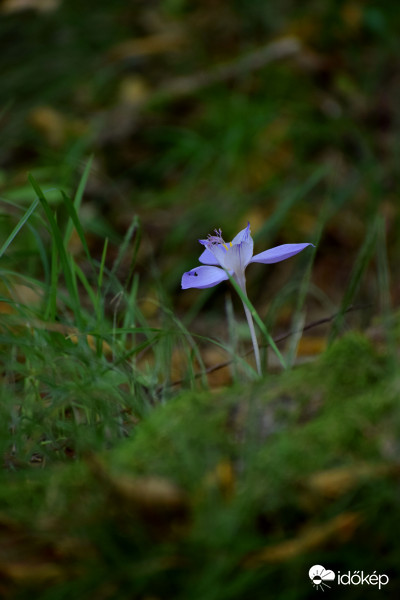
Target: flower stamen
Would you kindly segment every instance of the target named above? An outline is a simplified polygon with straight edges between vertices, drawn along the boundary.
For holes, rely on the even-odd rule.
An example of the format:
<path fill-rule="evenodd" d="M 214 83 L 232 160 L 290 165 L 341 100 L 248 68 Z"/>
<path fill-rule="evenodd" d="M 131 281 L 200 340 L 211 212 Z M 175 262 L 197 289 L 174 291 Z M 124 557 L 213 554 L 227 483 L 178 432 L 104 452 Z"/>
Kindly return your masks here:
<path fill-rule="evenodd" d="M 213 235 L 209 234 L 207 239 L 209 244 L 211 245 L 220 244 L 224 245 L 226 248 L 226 244 L 222 236 L 222 231 L 220 228 L 219 230 L 215 229 L 214 232 L 215 230 L 216 235 Z"/>

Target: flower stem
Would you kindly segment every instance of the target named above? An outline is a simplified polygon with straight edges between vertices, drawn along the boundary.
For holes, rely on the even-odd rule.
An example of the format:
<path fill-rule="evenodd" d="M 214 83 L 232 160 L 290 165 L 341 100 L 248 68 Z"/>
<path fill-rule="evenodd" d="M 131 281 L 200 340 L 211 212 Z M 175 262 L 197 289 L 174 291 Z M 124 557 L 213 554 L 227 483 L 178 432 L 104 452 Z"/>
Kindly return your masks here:
<path fill-rule="evenodd" d="M 253 317 L 249 309 L 243 301 L 243 306 L 247 320 L 251 336 L 254 352 L 258 375 L 262 376 L 260 356 L 258 344 L 254 327 Z"/>
<path fill-rule="evenodd" d="M 247 295 L 244 277 L 240 278 L 236 276 L 232 276 L 226 271 L 229 278 L 232 284 L 242 301 L 248 322 L 252 338 L 254 351 L 256 358 L 257 367 L 259 374 L 261 374 L 261 370 L 257 340 L 254 332 L 253 317 L 266 339 L 278 358 L 283 368 L 286 370 L 287 366 L 285 361 L 282 355 L 271 336 L 269 334 L 264 324 L 258 315 L 248 298 Z"/>

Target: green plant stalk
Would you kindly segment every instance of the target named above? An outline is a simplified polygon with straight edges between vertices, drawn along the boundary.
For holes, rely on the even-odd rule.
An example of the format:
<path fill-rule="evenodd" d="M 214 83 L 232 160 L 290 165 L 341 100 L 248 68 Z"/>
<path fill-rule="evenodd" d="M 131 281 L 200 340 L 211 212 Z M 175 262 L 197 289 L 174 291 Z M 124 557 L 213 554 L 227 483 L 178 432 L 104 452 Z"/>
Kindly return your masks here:
<path fill-rule="evenodd" d="M 257 313 L 254 307 L 247 296 L 245 281 L 246 280 L 240 281 L 233 277 L 226 271 L 229 279 L 242 301 L 249 326 L 256 360 L 256 365 L 258 360 L 260 365 L 259 350 L 254 328 L 253 318 L 257 324 L 266 339 L 267 343 L 271 346 L 282 366 L 286 371 L 287 365 L 281 353 L 277 347 L 274 341 L 268 332 L 263 322 Z M 258 365 L 257 367 L 258 372 L 261 376 L 261 364 L 259 369 Z"/>
<path fill-rule="evenodd" d="M 262 373 L 259 349 L 255 331 L 253 319 L 251 312 L 243 301 L 243 306 L 244 310 L 247 320 L 249 328 L 252 341 L 257 370 L 259 376 L 261 377 Z"/>
<path fill-rule="evenodd" d="M 81 177 L 73 202 L 63 193 L 62 193 L 64 201 L 70 216 L 70 218 L 67 223 L 64 236 L 64 246 L 67 247 L 71 237 L 74 225 L 81 239 L 85 251 L 91 263 L 91 258 L 83 233 L 78 217 L 80 207 L 87 182 L 93 162 L 93 156 L 91 156 L 88 161 Z"/>
<path fill-rule="evenodd" d="M 0 249 L 0 258 L 4 254 L 7 249 L 22 228 L 36 209 L 39 203 L 39 199 L 35 199 L 28 210 L 24 214 L 11 233 L 3 244 Z"/>

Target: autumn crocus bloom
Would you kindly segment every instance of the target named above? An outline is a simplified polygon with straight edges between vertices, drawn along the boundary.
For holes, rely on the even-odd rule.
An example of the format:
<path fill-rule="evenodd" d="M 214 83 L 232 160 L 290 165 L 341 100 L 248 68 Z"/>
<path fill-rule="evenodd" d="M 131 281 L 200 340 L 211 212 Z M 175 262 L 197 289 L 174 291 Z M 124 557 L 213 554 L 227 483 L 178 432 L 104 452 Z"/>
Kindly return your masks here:
<path fill-rule="evenodd" d="M 271 264 L 282 261 L 297 254 L 307 247 L 314 245 L 310 243 L 284 244 L 264 251 L 253 256 L 253 240 L 250 233 L 250 223 L 247 227 L 238 233 L 231 242 L 224 242 L 221 229 L 215 231 L 215 235 L 209 235 L 206 240 L 198 240 L 205 248 L 199 259 L 202 265 L 183 274 L 181 283 L 182 289 L 195 288 L 202 289 L 212 287 L 229 278 L 229 276 L 233 277 L 246 296 L 245 270 L 249 263 L 256 263 Z M 247 306 L 243 303 L 250 330 L 253 343 L 258 372 L 261 374 L 260 357 L 251 314 Z"/>

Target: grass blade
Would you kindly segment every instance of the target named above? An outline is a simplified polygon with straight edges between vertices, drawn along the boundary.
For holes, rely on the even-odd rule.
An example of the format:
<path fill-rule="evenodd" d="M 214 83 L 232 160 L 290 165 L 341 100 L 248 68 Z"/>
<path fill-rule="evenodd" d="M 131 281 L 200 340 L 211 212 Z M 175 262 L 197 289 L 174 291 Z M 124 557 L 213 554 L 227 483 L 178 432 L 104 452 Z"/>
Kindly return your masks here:
<path fill-rule="evenodd" d="M 64 246 L 67 247 L 73 230 L 74 225 L 79 235 L 79 231 L 76 224 L 77 219 L 78 218 L 74 219 L 73 215 L 77 215 L 79 211 L 85 189 L 92 165 L 93 157 L 90 158 L 85 168 L 81 178 L 74 199 L 73 204 L 69 198 L 68 199 L 70 204 L 72 204 L 74 210 L 71 212 L 70 207 L 67 203 L 66 205 L 72 220 L 69 220 L 67 224 L 64 236 Z M 65 196 L 63 193 L 64 199 L 65 201 Z M 83 244 L 86 252 L 85 245 Z M 80 226 L 79 219 L 78 221 Z"/>
<path fill-rule="evenodd" d="M 77 319 L 79 327 L 81 324 L 81 316 L 80 305 L 75 276 L 73 271 L 71 268 L 70 260 L 66 252 L 60 230 L 57 224 L 56 220 L 43 192 L 34 177 L 30 174 L 28 178 L 43 208 L 49 223 L 53 239 L 60 259 L 62 271 L 65 279 L 66 285 L 70 295 L 72 303 L 72 307 Z"/>
<path fill-rule="evenodd" d="M 21 218 L 11 233 L 3 244 L 0 249 L 0 258 L 1 258 L 14 239 L 36 209 L 39 203 L 39 199 L 35 199 L 29 208 Z"/>
<path fill-rule="evenodd" d="M 338 313 L 332 324 L 331 331 L 329 336 L 328 343 L 331 344 L 336 338 L 343 324 L 344 318 L 346 311 L 352 302 L 360 284 L 362 278 L 366 270 L 375 251 L 379 220 L 375 218 L 369 227 L 363 243 L 360 249 L 354 265 L 349 284 L 345 293 Z"/>
<path fill-rule="evenodd" d="M 75 227 L 77 233 L 82 244 L 82 246 L 89 261 L 93 268 L 93 263 L 86 240 L 84 232 L 81 224 L 79 220 L 78 214 L 74 204 L 68 196 L 63 192 L 62 193 L 64 203 L 68 211 L 70 218 L 67 223 L 66 232 L 64 236 L 64 247 L 67 248 L 69 241 L 71 237 L 73 227 Z"/>

